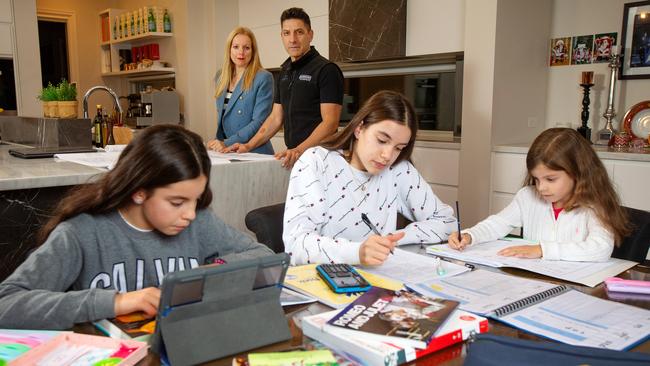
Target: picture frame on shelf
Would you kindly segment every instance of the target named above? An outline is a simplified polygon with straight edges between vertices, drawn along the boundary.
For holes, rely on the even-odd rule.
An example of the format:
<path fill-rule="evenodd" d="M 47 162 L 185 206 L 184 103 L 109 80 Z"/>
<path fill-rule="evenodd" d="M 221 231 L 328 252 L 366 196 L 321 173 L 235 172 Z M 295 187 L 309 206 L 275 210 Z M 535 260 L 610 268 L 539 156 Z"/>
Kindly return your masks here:
<path fill-rule="evenodd" d="M 645 79 L 650 78 L 650 1 L 631 2 L 624 4 L 624 9 L 620 48 L 622 59 L 622 63 L 619 72 L 619 79 Z"/>

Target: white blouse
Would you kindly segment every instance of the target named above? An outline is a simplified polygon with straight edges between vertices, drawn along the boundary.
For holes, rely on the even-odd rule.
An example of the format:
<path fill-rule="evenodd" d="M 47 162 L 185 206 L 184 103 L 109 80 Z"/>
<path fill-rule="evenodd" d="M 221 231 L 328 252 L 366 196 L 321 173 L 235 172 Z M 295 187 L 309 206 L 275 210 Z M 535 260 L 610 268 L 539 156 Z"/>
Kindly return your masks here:
<path fill-rule="evenodd" d="M 555 260 L 580 261 L 605 261 L 609 259 L 614 247 L 614 235 L 602 225 L 591 208 L 577 208 L 567 212 L 562 209 L 556 221 L 551 204 L 538 197 L 534 186 L 527 186 L 518 191 L 511 203 L 499 213 L 490 216 L 473 227 L 463 231 L 470 234 L 473 244 L 496 240 L 503 237 L 516 228 L 523 226 L 523 238 L 541 244 L 544 259 Z"/>
<path fill-rule="evenodd" d="M 359 247 L 373 232 L 362 221 L 361 216 L 364 212 L 382 235 L 404 231 L 405 235 L 397 244 L 420 243 L 438 243 L 446 240 L 448 236 L 456 227 L 456 220 L 451 207 L 438 199 L 428 184 L 411 163 L 404 161 L 385 169 L 377 176 L 356 169 L 350 165 L 338 151 L 331 151 L 321 147 L 314 147 L 305 151 L 292 169 L 285 206 L 283 237 L 286 252 L 291 255 L 292 264 L 319 263 L 359 263 Z M 402 230 L 396 231 L 397 211 L 413 222 Z"/>

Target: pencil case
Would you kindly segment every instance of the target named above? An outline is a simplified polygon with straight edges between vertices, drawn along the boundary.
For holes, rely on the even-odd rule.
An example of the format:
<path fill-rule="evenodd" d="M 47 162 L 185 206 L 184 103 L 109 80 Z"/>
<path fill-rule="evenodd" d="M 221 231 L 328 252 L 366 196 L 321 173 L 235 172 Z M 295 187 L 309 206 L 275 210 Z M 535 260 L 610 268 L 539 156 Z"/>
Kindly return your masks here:
<path fill-rule="evenodd" d="M 650 365 L 650 354 L 646 354 L 635 352 L 617 351 L 598 348 L 575 346 L 552 342 L 526 340 L 495 335 L 486 333 L 470 337 L 464 366 L 486 366 L 523 365 L 531 366 L 544 365 L 551 365 L 555 366 L 572 365 L 608 366 L 616 365 L 627 366 Z"/>

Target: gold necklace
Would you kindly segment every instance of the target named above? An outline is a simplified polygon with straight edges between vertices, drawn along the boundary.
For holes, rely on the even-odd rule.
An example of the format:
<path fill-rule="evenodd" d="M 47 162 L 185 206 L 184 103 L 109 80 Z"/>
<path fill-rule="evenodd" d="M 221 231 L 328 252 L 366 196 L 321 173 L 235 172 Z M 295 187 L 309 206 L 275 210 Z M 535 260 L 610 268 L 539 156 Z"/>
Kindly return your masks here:
<path fill-rule="evenodd" d="M 365 192 L 373 176 L 373 175 L 368 176 L 364 183 L 358 180 L 357 175 L 355 172 L 355 168 L 353 168 L 351 164 L 348 163 L 349 170 L 353 179 L 358 187 L 353 190 L 356 191 L 359 189 L 363 192 Z"/>

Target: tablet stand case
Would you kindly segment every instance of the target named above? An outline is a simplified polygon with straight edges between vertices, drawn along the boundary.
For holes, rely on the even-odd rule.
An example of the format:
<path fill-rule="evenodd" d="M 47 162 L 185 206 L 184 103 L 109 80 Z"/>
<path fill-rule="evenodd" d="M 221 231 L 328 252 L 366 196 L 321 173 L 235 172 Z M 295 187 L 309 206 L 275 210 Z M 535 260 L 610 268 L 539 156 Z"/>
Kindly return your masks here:
<path fill-rule="evenodd" d="M 239 353 L 266 345 L 290 339 L 291 335 L 284 312 L 280 303 L 281 286 L 290 260 L 286 252 L 265 257 L 226 264 L 214 267 L 202 267 L 191 270 L 171 273 L 166 276 L 163 282 L 156 332 L 151 341 L 154 352 L 161 353 L 161 357 L 166 357 L 171 365 L 192 365 Z"/>

